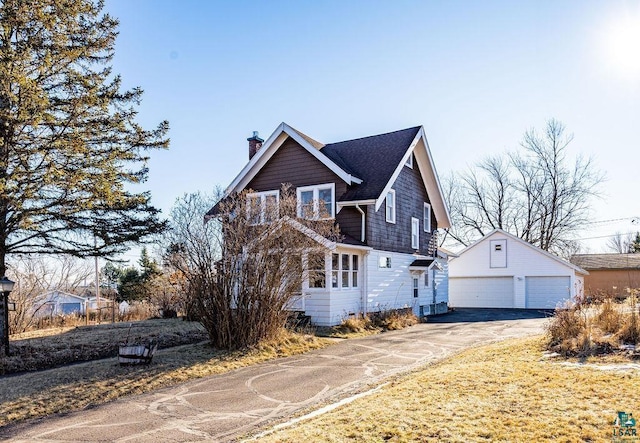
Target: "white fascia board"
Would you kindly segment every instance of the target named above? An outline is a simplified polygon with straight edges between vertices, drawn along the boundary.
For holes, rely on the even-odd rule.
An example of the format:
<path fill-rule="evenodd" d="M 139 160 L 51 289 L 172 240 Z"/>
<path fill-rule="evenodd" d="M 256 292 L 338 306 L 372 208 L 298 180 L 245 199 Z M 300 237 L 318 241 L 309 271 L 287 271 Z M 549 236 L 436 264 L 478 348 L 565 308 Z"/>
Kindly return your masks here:
<path fill-rule="evenodd" d="M 244 167 L 238 175 L 234 179 L 225 191 L 225 198 L 234 192 L 242 190 L 248 183 L 276 152 L 279 147 L 283 144 L 288 135 L 284 132 L 284 127 L 285 123 L 281 123 L 263 144 L 263 145 L 248 163 Z"/>
<path fill-rule="evenodd" d="M 444 195 L 430 149 L 426 135 L 423 127 L 421 127 L 419 132 L 420 136 L 423 141 L 425 149 L 419 153 L 426 153 L 426 158 L 427 164 L 421 159 L 422 155 L 416 156 L 426 189 L 437 221 L 438 227 L 443 229 L 450 228 L 452 224 L 449 212 L 445 201 L 444 200 Z"/>
<path fill-rule="evenodd" d="M 341 202 L 337 202 L 336 206 L 337 206 L 336 214 L 340 213 L 341 209 L 345 207 L 354 207 L 360 205 L 368 205 L 375 204 L 376 200 L 372 199 L 368 200 L 346 201 Z"/>
<path fill-rule="evenodd" d="M 337 202 L 337 205 L 341 207 L 351 206 L 362 205 L 368 205 L 375 204 L 377 200 L 371 199 L 367 200 L 363 200 L 345 201 Z"/>
<path fill-rule="evenodd" d="M 348 244 L 340 243 L 336 243 L 336 247 L 341 249 L 349 249 L 365 251 L 369 252 L 373 250 L 373 248 L 368 246 L 364 246 Z"/>
<path fill-rule="evenodd" d="M 495 234 L 499 234 L 520 243 L 524 246 L 553 260 L 561 264 L 570 268 L 580 274 L 589 275 L 589 272 L 569 262 L 522 239 L 499 228 L 495 228 L 480 239 L 468 246 L 458 253 L 458 256 L 462 256 L 467 251 L 482 243 Z"/>
<path fill-rule="evenodd" d="M 421 130 L 419 130 L 400 161 L 390 179 L 383 190 L 380 196 L 377 198 L 375 206 L 375 211 L 378 211 L 385 199 L 387 194 L 396 180 L 403 168 L 409 157 L 413 151 L 419 140 L 421 136 Z"/>
<path fill-rule="evenodd" d="M 411 153 L 414 152 L 415 160 L 417 163 L 437 222 L 438 228 L 446 229 L 451 227 L 451 220 L 449 212 L 444 199 L 444 195 L 430 150 L 424 129 L 422 125 L 406 152 L 397 168 L 381 194 L 376 201 L 375 211 L 377 211 L 383 203 L 387 194 L 400 173 Z M 415 149 L 421 140 L 425 149 Z"/>
<path fill-rule="evenodd" d="M 245 166 L 228 187 L 225 192 L 225 197 L 236 191 L 241 191 L 257 174 L 272 156 L 273 156 L 288 137 L 292 138 L 317 159 L 348 184 L 361 184 L 362 180 L 349 174 L 338 166 L 320 151 L 299 135 L 297 131 L 283 121 L 265 142 L 255 155 Z"/>
<path fill-rule="evenodd" d="M 316 148 L 299 135 L 299 133 L 285 123 L 282 123 L 285 132 L 308 151 L 328 168 L 348 184 L 358 184 L 362 183 L 362 180 L 349 174 L 337 165 L 326 156 L 320 150 Z"/>

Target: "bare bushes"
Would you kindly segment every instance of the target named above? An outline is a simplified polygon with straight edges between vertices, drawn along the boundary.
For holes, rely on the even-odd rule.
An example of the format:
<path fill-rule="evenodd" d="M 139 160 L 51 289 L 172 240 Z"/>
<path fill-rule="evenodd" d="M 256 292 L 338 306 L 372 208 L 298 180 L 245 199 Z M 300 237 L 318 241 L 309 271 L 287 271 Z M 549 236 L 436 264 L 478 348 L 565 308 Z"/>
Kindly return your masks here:
<path fill-rule="evenodd" d="M 550 337 L 549 348 L 565 356 L 585 356 L 613 352 L 620 349 L 624 345 L 636 346 L 640 344 L 640 323 L 638 319 L 639 314 L 636 299 L 636 294 L 632 293 L 625 302 L 617 303 L 611 296 L 600 303 L 588 304 L 581 300 L 556 310 L 555 314 L 547 327 L 547 331 Z"/>
<path fill-rule="evenodd" d="M 332 221 L 297 219 L 297 200 L 294 191 L 285 185 L 278 195 L 262 196 L 246 191 L 222 200 L 194 194 L 183 197 L 172 210 L 168 260 L 184 275 L 187 287 L 189 307 L 208 332 L 212 345 L 218 348 L 235 349 L 253 346 L 264 340 L 273 339 L 286 324 L 287 314 L 286 308 L 300 292 L 305 279 L 324 278 L 324 271 L 307 271 L 324 268 L 324 242 L 337 235 Z M 213 205 L 214 200 L 219 200 L 215 209 L 215 216 L 205 223 L 195 218 L 193 214 L 205 214 Z M 321 201 L 316 209 L 322 211 Z"/>

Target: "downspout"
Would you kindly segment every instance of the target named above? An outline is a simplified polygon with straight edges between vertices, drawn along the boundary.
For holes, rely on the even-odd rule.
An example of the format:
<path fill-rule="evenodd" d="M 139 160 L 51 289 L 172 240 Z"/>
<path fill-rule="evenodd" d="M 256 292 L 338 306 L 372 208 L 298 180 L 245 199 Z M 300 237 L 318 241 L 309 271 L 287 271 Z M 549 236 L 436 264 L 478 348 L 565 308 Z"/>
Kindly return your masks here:
<path fill-rule="evenodd" d="M 365 243 L 365 212 L 360 208 L 359 204 L 355 204 L 355 208 L 360 212 L 361 216 L 361 242 Z"/>
<path fill-rule="evenodd" d="M 366 251 L 364 255 L 363 266 L 363 282 L 364 280 L 362 291 L 362 307 L 363 317 L 366 317 L 367 313 L 368 291 L 368 258 L 370 254 L 370 251 Z"/>
<path fill-rule="evenodd" d="M 363 265 L 363 274 L 364 272 L 363 280 L 364 284 L 362 290 L 362 307 L 363 317 L 366 317 L 367 313 L 368 285 L 368 261 L 369 251 L 367 251 L 364 256 Z M 365 235 L 365 212 L 360 208 L 359 204 L 356 204 L 355 207 L 361 214 L 361 242 L 364 243 L 366 238 Z"/>

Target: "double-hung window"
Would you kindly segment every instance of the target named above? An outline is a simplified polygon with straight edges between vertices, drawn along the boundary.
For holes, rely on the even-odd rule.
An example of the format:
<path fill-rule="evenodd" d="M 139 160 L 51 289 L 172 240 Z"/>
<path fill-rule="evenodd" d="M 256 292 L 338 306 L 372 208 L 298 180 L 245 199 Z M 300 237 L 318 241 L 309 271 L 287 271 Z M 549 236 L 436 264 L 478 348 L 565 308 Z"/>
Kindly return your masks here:
<path fill-rule="evenodd" d="M 335 217 L 334 205 L 335 197 L 335 185 L 332 183 L 320 185 L 301 187 L 297 189 L 298 207 L 298 216 L 302 218 L 311 219 L 326 219 Z"/>
<path fill-rule="evenodd" d="M 419 219 L 412 216 L 411 221 L 411 248 L 414 249 L 419 249 Z"/>
<path fill-rule="evenodd" d="M 396 223 L 396 195 L 395 190 L 391 189 L 387 194 L 386 199 L 386 222 L 392 223 Z"/>
<path fill-rule="evenodd" d="M 309 279 L 309 288 L 326 288 L 326 281 L 325 262 L 324 253 L 316 252 L 310 252 L 307 257 L 307 263 Z"/>
<path fill-rule="evenodd" d="M 271 222 L 278 218 L 279 191 L 275 190 L 273 191 L 269 191 L 247 194 L 247 217 L 250 224 L 259 224 Z"/>
<path fill-rule="evenodd" d="M 430 204 L 425 202 L 424 205 L 423 224 L 423 228 L 424 232 L 431 232 L 431 206 Z"/>
<path fill-rule="evenodd" d="M 334 253 L 332 256 L 332 288 L 358 288 L 358 283 L 359 259 L 358 255 L 349 254 L 341 253 L 343 254 Z"/>

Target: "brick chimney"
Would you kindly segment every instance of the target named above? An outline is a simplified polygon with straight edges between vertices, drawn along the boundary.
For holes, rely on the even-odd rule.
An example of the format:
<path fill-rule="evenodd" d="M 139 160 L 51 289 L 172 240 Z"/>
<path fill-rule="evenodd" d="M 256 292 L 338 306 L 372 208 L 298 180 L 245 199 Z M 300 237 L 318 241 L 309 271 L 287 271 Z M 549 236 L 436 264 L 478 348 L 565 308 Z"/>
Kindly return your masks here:
<path fill-rule="evenodd" d="M 249 143 L 249 159 L 251 160 L 253 157 L 258 151 L 262 146 L 264 140 L 259 137 L 258 135 L 258 131 L 253 131 L 253 136 L 247 139 Z"/>

